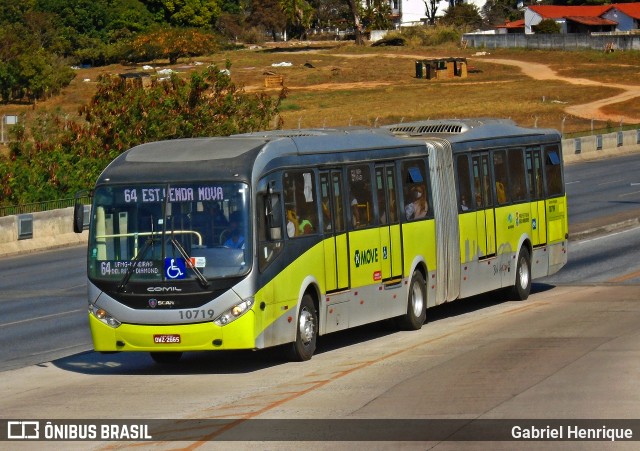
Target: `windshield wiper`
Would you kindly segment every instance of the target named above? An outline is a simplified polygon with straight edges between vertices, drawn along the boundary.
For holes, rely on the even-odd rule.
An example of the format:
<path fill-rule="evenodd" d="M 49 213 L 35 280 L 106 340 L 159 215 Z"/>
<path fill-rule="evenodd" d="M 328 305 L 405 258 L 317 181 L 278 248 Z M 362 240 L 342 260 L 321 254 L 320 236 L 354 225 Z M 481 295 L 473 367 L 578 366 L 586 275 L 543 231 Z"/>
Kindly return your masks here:
<path fill-rule="evenodd" d="M 146 254 L 153 244 L 155 240 L 153 236 L 150 236 L 145 242 L 143 246 L 136 256 L 131 260 L 132 264 L 128 266 L 127 270 L 117 287 L 119 292 L 124 292 L 126 286 L 138 265 L 138 264 Z"/>
<path fill-rule="evenodd" d="M 174 238 L 171 238 L 170 242 L 178 251 L 183 259 L 187 262 L 191 262 L 191 258 L 179 241 Z M 210 284 L 209 282 L 199 269 L 193 265 L 189 264 L 189 268 L 193 270 L 199 282 L 204 289 L 208 288 Z"/>

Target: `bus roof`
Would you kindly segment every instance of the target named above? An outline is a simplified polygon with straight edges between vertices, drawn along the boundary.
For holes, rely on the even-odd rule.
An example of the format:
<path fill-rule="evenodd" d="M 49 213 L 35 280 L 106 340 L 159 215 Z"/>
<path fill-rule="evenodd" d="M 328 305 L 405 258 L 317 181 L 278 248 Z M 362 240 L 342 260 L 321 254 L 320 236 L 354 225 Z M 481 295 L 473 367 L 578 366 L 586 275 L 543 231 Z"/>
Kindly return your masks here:
<path fill-rule="evenodd" d="M 504 119 L 454 119 L 450 120 L 429 120 L 383 126 L 378 128 L 354 127 L 319 129 L 277 130 L 234 135 L 229 137 L 187 138 L 146 143 L 132 148 L 120 155 L 103 172 L 97 182 L 129 183 L 133 180 L 147 182 L 207 179 L 215 173 L 220 179 L 249 181 L 253 170 L 269 170 L 281 163 L 288 164 L 297 157 L 316 155 L 319 162 L 322 154 L 335 152 L 348 159 L 345 152 L 373 151 L 371 158 L 378 158 L 384 150 L 403 148 L 418 148 L 431 138 L 445 139 L 450 142 L 454 151 L 502 145 L 507 145 L 510 139 L 517 137 L 520 144 L 560 141 L 560 134 L 555 130 L 518 127 L 513 121 Z M 181 169 L 176 171 L 176 163 L 181 164 Z"/>
<path fill-rule="evenodd" d="M 558 130 L 520 127 L 510 119 L 478 118 L 480 119 L 449 119 L 420 121 L 382 126 L 381 128 L 399 137 L 407 139 L 419 139 L 438 138 L 445 139 L 453 144 L 460 143 L 489 141 L 493 143 L 503 140 L 518 137 L 523 138 L 523 143 L 537 141 L 545 141 L 544 136 L 549 141 L 556 141 L 560 139 Z"/>

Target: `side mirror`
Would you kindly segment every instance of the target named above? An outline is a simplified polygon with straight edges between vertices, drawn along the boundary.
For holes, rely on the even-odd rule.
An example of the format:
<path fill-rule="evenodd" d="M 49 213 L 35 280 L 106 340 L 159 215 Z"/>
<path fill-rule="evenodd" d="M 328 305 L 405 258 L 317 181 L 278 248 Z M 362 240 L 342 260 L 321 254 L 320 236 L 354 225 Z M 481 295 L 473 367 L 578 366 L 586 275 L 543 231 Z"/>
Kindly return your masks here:
<path fill-rule="evenodd" d="M 82 233 L 84 229 L 84 205 L 77 202 L 74 206 L 73 227 L 73 231 L 76 233 Z"/>
<path fill-rule="evenodd" d="M 269 240 L 274 241 L 278 241 L 282 239 L 282 227 L 272 227 L 270 228 L 269 229 Z"/>
<path fill-rule="evenodd" d="M 92 192 L 83 191 L 75 192 L 75 199 L 73 221 L 73 231 L 76 233 L 81 233 L 85 230 L 84 223 L 84 214 L 85 208 L 84 204 L 80 201 L 82 197 L 92 196 Z"/>
<path fill-rule="evenodd" d="M 266 222 L 268 238 L 271 241 L 277 241 L 282 240 L 282 218 L 280 200 L 280 194 L 273 191 L 273 189 L 270 185 L 268 192 L 265 196 L 266 216 Z"/>

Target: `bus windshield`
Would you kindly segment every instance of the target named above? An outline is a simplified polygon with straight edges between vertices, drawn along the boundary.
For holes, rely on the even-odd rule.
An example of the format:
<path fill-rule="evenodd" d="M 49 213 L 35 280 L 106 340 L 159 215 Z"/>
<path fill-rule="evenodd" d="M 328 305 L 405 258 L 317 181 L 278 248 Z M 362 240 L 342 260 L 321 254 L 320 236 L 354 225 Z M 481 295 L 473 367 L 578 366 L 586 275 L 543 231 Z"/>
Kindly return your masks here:
<path fill-rule="evenodd" d="M 101 186 L 95 189 L 89 243 L 89 278 L 117 282 L 123 288 L 129 281 L 144 282 L 199 280 L 205 287 L 210 279 L 236 277 L 247 273 L 251 266 L 249 223 L 248 188 L 246 184 L 227 182 L 222 183 L 204 182 L 205 183 Z"/>

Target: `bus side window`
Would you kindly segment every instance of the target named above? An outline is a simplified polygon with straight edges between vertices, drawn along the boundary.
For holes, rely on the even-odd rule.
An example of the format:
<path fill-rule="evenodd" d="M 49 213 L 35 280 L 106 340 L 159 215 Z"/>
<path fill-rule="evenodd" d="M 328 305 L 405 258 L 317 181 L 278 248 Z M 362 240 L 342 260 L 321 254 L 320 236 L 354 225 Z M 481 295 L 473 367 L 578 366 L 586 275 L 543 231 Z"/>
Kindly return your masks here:
<path fill-rule="evenodd" d="M 526 151 L 526 160 L 527 174 L 529 189 L 529 195 L 530 199 L 540 199 L 543 195 L 543 189 L 542 187 L 543 179 L 541 157 L 541 148 L 528 148 Z"/>
<path fill-rule="evenodd" d="M 456 164 L 458 185 L 458 200 L 459 210 L 462 212 L 467 211 L 475 207 L 471 201 L 471 178 L 469 170 L 468 155 L 459 155 L 456 160 Z"/>
<path fill-rule="evenodd" d="M 428 199 L 428 194 L 426 190 L 426 171 L 424 161 L 419 160 L 403 162 L 401 171 L 402 175 L 404 202 L 405 220 L 415 220 L 425 218 L 429 212 Z"/>
<path fill-rule="evenodd" d="M 376 167 L 375 170 L 376 190 L 376 194 L 378 205 L 378 212 L 379 222 L 382 226 L 388 223 L 386 201 L 386 193 L 384 185 L 384 167 Z"/>
<path fill-rule="evenodd" d="M 320 173 L 320 195 L 322 215 L 323 231 L 327 232 L 331 232 L 333 230 L 332 219 L 332 205 L 330 195 L 330 191 L 331 187 L 329 177 L 329 173 Z"/>
<path fill-rule="evenodd" d="M 493 155 L 494 173 L 495 177 L 496 197 L 498 204 L 505 204 L 509 201 L 508 194 L 508 176 L 506 160 L 506 152 L 502 150 L 500 151 L 495 151 Z"/>
<path fill-rule="evenodd" d="M 483 208 L 486 202 L 484 192 L 485 194 L 485 181 L 482 175 L 481 156 L 473 156 L 472 159 L 473 183 L 474 189 L 474 206 L 477 208 Z"/>
<path fill-rule="evenodd" d="M 387 195 L 389 206 L 389 224 L 398 224 L 398 219 L 397 204 L 396 199 L 395 166 L 387 166 L 386 169 Z"/>
<path fill-rule="evenodd" d="M 349 203 L 351 210 L 351 219 L 353 228 L 367 227 L 373 222 L 373 201 L 370 168 L 366 165 L 362 165 L 348 168 L 349 192 Z"/>
<path fill-rule="evenodd" d="M 547 195 L 550 196 L 561 195 L 563 192 L 563 186 L 561 168 L 561 158 L 558 146 L 554 145 L 555 146 L 549 146 L 545 148 L 545 167 L 546 183 Z"/>
<path fill-rule="evenodd" d="M 527 198 L 526 186 L 525 169 L 522 149 L 510 149 L 508 152 L 508 162 L 510 182 L 510 192 L 512 201 L 521 201 Z"/>
<path fill-rule="evenodd" d="M 308 170 L 285 172 L 283 176 L 284 198 L 286 213 L 286 226 L 287 236 L 290 238 L 317 233 L 318 226 L 317 196 L 315 186 L 315 176 L 313 172 Z"/>

